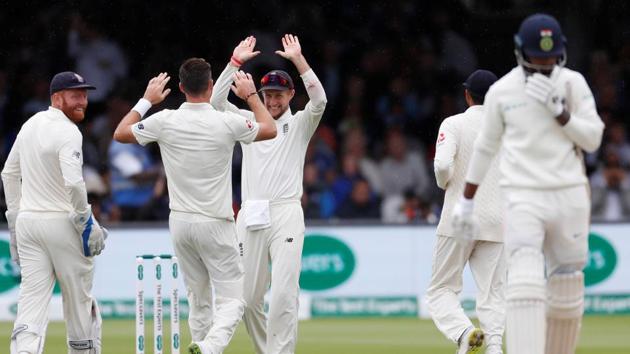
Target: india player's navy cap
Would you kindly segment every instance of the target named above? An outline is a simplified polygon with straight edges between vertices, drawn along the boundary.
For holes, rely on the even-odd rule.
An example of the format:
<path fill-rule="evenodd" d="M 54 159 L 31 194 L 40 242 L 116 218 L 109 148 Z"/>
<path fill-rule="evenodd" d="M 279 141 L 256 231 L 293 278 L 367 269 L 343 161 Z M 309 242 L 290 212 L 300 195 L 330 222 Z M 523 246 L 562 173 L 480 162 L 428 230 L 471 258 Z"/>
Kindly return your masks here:
<path fill-rule="evenodd" d="M 83 77 L 71 71 L 67 71 L 56 74 L 53 78 L 50 85 L 50 96 L 56 92 L 67 89 L 84 89 L 93 90 L 97 88 L 87 83 Z"/>
<path fill-rule="evenodd" d="M 490 71 L 486 70 L 477 70 L 471 74 L 463 85 L 472 95 L 483 98 L 492 84 L 498 80 L 496 75 Z"/>
<path fill-rule="evenodd" d="M 262 77 L 261 82 L 261 90 L 269 90 L 267 89 L 276 90 L 289 90 L 294 88 L 293 82 L 290 76 L 287 72 L 280 70 L 273 70 Z"/>

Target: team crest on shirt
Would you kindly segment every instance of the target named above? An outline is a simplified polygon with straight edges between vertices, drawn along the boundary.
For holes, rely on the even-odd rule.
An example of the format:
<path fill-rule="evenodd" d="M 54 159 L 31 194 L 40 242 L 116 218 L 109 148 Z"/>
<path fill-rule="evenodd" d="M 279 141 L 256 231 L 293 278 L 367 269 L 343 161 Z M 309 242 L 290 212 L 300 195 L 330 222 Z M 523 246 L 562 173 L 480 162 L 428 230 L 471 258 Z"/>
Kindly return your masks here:
<path fill-rule="evenodd" d="M 139 130 L 143 130 L 144 129 L 144 125 L 141 123 L 139 123 L 137 127 L 138 127 Z"/>
<path fill-rule="evenodd" d="M 437 145 L 440 145 L 444 142 L 445 138 L 445 134 L 442 132 L 440 132 L 437 140 Z"/>
<path fill-rule="evenodd" d="M 253 124 L 251 120 L 246 120 L 246 124 L 248 128 L 249 129 L 251 130 L 253 128 Z"/>
<path fill-rule="evenodd" d="M 75 151 L 72 153 L 72 157 L 77 158 L 75 159 L 80 160 L 81 156 L 81 152 L 77 151 Z"/>

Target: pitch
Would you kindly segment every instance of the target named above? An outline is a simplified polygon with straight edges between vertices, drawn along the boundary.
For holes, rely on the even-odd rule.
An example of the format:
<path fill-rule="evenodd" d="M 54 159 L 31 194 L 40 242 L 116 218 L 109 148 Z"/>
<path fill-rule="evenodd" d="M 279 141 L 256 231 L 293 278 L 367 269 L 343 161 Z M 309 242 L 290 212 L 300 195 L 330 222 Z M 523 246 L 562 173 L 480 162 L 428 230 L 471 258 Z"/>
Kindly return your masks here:
<path fill-rule="evenodd" d="M 442 337 L 429 320 L 407 319 L 360 318 L 362 319 L 318 319 L 300 322 L 297 352 L 301 354 L 431 354 L 453 354 L 455 347 Z M 630 316 L 586 316 L 584 321 L 577 354 L 630 354 L 630 341 L 627 336 L 630 331 Z M 134 354 L 134 336 L 135 326 L 133 320 L 105 320 L 103 331 L 103 346 L 105 354 Z M 66 352 L 64 323 L 55 322 L 49 325 L 45 353 L 53 354 Z M 253 353 L 253 349 L 242 324 L 224 354 Z M 0 352 L 4 352 L 10 347 L 8 342 L 13 323 L 0 322 Z M 186 323 L 182 321 L 182 343 L 189 344 L 190 338 Z M 147 321 L 147 345 L 151 339 L 152 322 Z M 152 348 L 147 348 L 146 353 L 153 353 Z M 163 353 L 170 353 L 168 346 Z M 168 326 L 165 326 L 165 336 L 168 332 Z M 185 353 L 185 346 L 180 353 Z"/>

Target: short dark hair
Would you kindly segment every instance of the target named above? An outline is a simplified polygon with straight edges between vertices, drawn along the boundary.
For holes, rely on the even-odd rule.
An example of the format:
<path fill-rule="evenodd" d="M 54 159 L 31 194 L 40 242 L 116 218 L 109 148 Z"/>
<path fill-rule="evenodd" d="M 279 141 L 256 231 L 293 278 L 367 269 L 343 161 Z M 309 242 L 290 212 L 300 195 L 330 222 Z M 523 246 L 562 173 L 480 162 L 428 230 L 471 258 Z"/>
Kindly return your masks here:
<path fill-rule="evenodd" d="M 179 67 L 179 79 L 186 93 L 194 96 L 201 95 L 208 88 L 208 84 L 211 79 L 211 65 L 202 58 L 189 58 Z"/>
<path fill-rule="evenodd" d="M 483 105 L 485 100 L 485 96 L 481 96 L 473 93 L 469 90 L 467 90 L 471 97 L 474 103 L 478 105 Z"/>

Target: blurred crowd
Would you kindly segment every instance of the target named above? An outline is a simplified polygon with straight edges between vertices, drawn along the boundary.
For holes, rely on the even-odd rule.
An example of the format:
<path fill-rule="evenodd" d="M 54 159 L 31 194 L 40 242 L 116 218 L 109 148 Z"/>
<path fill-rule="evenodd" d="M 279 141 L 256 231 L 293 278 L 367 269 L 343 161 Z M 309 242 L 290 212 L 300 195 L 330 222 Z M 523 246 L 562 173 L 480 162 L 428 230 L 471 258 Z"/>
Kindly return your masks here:
<path fill-rule="evenodd" d="M 147 80 L 161 70 L 174 76 L 183 59 L 193 56 L 205 57 L 212 65 L 215 79 L 228 61 L 233 47 L 245 36 L 253 33 L 263 54 L 243 68 L 258 78 L 272 68 L 284 68 L 298 80 L 296 69 L 273 52 L 281 47 L 280 36 L 285 33 L 298 34 L 306 57 L 324 85 L 328 99 L 327 111 L 308 148 L 304 170 L 304 195 L 302 201 L 307 219 L 378 219 L 388 223 L 437 223 L 443 195 L 434 181 L 432 161 L 437 130 L 443 118 L 466 110 L 461 84 L 477 67 L 494 70 L 500 77 L 515 65 L 511 41 L 521 19 L 536 9 L 552 12 L 564 24 L 569 46 L 569 67 L 582 71 L 593 90 L 601 117 L 607 125 L 602 149 L 584 157 L 591 182 L 594 220 L 616 221 L 630 219 L 630 145 L 627 132 L 630 109 L 630 24 L 624 20 L 630 13 L 623 1 L 595 2 L 577 1 L 590 11 L 578 12 L 565 7 L 562 1 L 550 8 L 536 7 L 543 2 L 451 1 L 437 6 L 412 1 L 374 2 L 335 1 L 312 5 L 287 1 L 270 1 L 259 9 L 248 9 L 246 4 L 211 2 L 211 12 L 200 11 L 192 4 L 96 1 L 83 8 L 70 8 L 71 1 L 34 8 L 20 4 L 7 4 L 0 14 L 4 52 L 0 54 L 0 161 L 4 161 L 21 124 L 35 113 L 49 107 L 49 80 L 56 71 L 75 70 L 99 89 L 90 92 L 87 119 L 80 127 L 83 133 L 84 173 L 91 204 L 101 220 L 110 222 L 166 220 L 168 216 L 167 188 L 157 145 L 145 147 L 115 143 L 111 138 L 115 126 L 141 96 Z M 237 145 L 234 155 L 233 183 L 235 211 L 240 205 L 240 150 Z M 185 98 L 175 90 L 158 109 L 178 107 Z M 299 83 L 291 109 L 302 109 L 308 99 Z M 585 35 L 583 25 L 594 19 L 606 24 Z"/>

